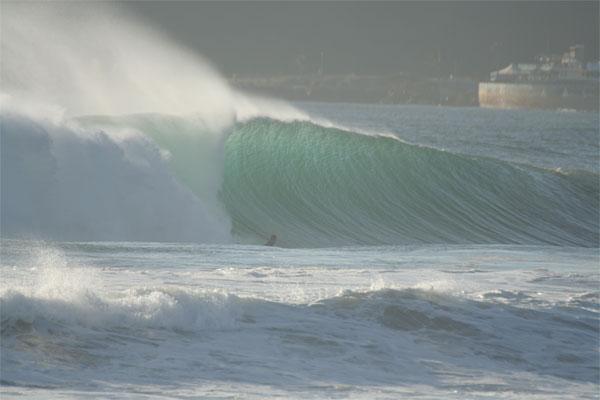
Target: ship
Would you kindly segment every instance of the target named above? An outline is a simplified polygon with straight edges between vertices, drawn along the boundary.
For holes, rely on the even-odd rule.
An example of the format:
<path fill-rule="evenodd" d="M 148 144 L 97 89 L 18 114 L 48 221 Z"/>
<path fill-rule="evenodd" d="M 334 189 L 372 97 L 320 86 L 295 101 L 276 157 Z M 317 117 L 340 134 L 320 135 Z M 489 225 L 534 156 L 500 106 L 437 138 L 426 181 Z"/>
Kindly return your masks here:
<path fill-rule="evenodd" d="M 491 72 L 489 81 L 479 83 L 478 90 L 479 106 L 490 108 L 525 108 L 586 111 L 599 111 L 600 61 L 584 63 L 584 45 L 573 45 L 563 55 L 541 55 L 536 57 L 532 63 L 512 63 L 503 69 Z"/>

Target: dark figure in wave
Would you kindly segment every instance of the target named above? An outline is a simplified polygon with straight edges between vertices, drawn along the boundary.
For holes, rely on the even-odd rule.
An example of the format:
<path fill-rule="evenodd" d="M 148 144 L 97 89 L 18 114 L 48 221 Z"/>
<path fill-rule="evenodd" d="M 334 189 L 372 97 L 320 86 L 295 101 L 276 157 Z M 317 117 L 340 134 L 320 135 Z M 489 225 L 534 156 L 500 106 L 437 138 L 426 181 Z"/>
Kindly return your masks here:
<path fill-rule="evenodd" d="M 267 243 L 265 243 L 265 246 L 274 246 L 277 239 L 277 236 L 274 234 L 273 233 Z"/>

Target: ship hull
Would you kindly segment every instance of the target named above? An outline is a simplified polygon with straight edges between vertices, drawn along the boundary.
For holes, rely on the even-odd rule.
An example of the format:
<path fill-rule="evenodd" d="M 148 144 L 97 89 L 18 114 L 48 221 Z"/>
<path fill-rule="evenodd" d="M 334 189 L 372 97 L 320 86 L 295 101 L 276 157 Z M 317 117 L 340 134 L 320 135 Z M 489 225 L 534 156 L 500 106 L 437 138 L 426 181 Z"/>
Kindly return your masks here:
<path fill-rule="evenodd" d="M 505 108 L 566 109 L 593 111 L 599 111 L 599 82 L 534 83 L 513 83 L 481 82 L 478 91 L 480 107 L 497 108 Z"/>

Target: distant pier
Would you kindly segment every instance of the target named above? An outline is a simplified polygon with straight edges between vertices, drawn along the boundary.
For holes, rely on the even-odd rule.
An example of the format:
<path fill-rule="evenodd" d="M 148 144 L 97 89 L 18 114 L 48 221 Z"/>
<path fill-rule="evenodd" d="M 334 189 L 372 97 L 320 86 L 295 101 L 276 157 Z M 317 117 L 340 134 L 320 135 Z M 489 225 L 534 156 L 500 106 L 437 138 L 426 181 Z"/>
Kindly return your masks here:
<path fill-rule="evenodd" d="M 538 55 L 533 63 L 513 63 L 502 69 L 491 73 L 489 82 L 480 82 L 478 89 L 479 103 L 481 107 L 502 108 L 570 109 L 574 110 L 599 111 L 599 81 L 600 61 L 584 63 L 584 46 L 576 45 L 570 47 L 568 51 L 561 55 Z"/>
<path fill-rule="evenodd" d="M 481 107 L 492 108 L 512 108 L 565 109 L 592 111 L 599 109 L 599 82 L 575 82 L 537 83 L 509 83 L 483 82 L 479 84 L 479 103 Z"/>

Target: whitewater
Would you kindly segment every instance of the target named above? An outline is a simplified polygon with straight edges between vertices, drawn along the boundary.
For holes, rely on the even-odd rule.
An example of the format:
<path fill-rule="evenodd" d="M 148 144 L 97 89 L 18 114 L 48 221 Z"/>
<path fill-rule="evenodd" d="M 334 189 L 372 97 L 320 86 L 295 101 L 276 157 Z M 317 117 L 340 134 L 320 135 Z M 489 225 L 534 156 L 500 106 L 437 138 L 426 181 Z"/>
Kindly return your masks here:
<path fill-rule="evenodd" d="M 3 4 L 0 113 L 0 323 L 0 393 L 3 398 L 435 398 L 598 399 L 600 373 L 599 118 L 597 113 L 281 102 L 234 91 L 208 62 L 114 5 L 70 6 Z M 277 235 L 276 247 L 262 246 L 273 233 Z"/>

